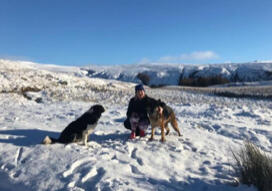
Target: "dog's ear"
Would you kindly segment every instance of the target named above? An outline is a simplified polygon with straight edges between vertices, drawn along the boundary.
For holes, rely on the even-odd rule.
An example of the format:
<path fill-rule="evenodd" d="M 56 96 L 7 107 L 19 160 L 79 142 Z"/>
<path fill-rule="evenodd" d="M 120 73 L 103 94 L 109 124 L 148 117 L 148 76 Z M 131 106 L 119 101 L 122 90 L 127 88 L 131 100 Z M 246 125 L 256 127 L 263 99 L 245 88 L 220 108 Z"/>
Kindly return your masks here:
<path fill-rule="evenodd" d="M 158 105 L 161 107 L 165 107 L 166 105 L 163 101 L 162 102 L 160 98 L 158 101 Z"/>

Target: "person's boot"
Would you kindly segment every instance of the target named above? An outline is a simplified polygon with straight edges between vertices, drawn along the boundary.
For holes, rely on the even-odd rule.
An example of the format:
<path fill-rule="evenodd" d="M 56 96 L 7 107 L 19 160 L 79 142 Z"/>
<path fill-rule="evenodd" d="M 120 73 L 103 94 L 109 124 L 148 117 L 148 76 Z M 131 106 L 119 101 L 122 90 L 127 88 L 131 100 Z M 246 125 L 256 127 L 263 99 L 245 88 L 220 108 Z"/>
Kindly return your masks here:
<path fill-rule="evenodd" d="M 140 129 L 140 137 L 145 137 L 145 131 Z"/>
<path fill-rule="evenodd" d="M 134 131 L 132 131 L 129 138 L 131 139 L 135 139 L 136 135 Z"/>

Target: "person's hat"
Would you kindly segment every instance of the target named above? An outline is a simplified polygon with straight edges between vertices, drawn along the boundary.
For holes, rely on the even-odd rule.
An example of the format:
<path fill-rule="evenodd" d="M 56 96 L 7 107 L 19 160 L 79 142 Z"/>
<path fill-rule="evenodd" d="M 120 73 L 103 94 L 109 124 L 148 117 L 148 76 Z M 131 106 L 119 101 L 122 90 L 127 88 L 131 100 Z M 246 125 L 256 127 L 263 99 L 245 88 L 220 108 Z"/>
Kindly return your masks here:
<path fill-rule="evenodd" d="M 135 92 L 142 90 L 145 91 L 144 88 L 145 87 L 141 84 L 139 84 L 135 86 Z"/>

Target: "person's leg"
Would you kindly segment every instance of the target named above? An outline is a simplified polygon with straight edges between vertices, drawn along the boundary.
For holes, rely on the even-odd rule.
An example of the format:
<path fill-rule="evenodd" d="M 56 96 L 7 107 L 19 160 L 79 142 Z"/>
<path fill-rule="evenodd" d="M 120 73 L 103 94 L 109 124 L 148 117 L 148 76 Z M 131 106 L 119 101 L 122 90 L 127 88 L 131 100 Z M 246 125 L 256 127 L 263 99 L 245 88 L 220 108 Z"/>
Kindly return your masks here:
<path fill-rule="evenodd" d="M 134 139 L 136 136 L 136 130 L 139 124 L 139 118 L 137 114 L 132 114 L 131 118 L 130 116 L 131 131 L 130 139 Z"/>
<path fill-rule="evenodd" d="M 137 124 L 136 130 L 135 134 L 136 132 L 136 136 L 140 136 L 140 130 L 138 125 Z"/>
<path fill-rule="evenodd" d="M 139 122 L 140 136 L 143 137 L 145 136 L 145 131 L 146 131 L 148 127 L 148 123 L 149 124 L 147 119 L 142 119 L 144 120 L 140 120 Z"/>

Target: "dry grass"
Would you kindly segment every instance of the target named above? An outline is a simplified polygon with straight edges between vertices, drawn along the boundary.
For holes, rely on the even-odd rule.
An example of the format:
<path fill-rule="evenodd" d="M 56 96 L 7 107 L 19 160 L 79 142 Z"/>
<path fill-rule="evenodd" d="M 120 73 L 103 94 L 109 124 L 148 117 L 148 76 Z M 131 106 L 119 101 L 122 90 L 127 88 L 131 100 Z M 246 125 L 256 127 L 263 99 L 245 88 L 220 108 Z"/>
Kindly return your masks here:
<path fill-rule="evenodd" d="M 261 151 L 257 146 L 252 143 L 248 142 L 246 142 L 243 148 L 238 152 L 232 152 L 235 160 L 235 165 L 233 166 L 238 176 L 241 183 L 249 185 L 254 185 L 260 191 L 271 191 L 272 187 L 272 158 L 266 154 Z"/>
<path fill-rule="evenodd" d="M 181 91 L 185 91 L 187 92 L 205 94 L 214 95 L 222 97 L 237 98 L 244 98 L 263 99 L 271 99 L 272 97 L 272 86 L 270 85 L 268 86 L 250 86 L 230 87 L 207 87 L 203 88 L 199 87 L 193 87 L 177 86 L 174 88 Z M 165 90 L 169 87 L 164 87 Z M 171 89 L 173 89 L 172 86 Z"/>

